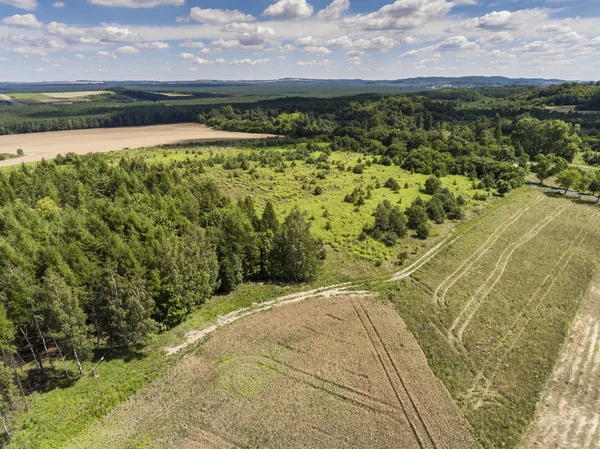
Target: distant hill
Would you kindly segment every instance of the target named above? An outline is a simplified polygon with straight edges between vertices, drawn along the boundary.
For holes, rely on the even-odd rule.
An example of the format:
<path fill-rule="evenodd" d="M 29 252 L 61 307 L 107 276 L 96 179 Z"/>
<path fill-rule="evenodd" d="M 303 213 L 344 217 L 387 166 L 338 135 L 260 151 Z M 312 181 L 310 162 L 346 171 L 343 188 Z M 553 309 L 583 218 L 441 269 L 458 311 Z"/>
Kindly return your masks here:
<path fill-rule="evenodd" d="M 97 81 L 81 80 L 70 82 L 14 83 L 0 83 L 0 92 L 19 91 L 44 91 L 89 90 L 92 86 L 101 89 L 120 87 L 143 89 L 144 87 L 178 89 L 185 88 L 208 88 L 215 89 L 227 87 L 251 87 L 272 90 L 288 89 L 292 92 L 297 90 L 304 91 L 317 87 L 321 92 L 329 87 L 335 92 L 346 87 L 351 87 L 353 92 L 361 91 L 366 92 L 411 92 L 442 89 L 447 88 L 471 88 L 513 85 L 528 85 L 538 87 L 545 87 L 566 82 L 567 81 L 558 79 L 526 78 L 511 78 L 496 76 L 466 76 L 464 77 L 421 77 L 391 80 L 333 79 L 314 79 L 288 78 L 272 80 L 236 81 L 208 80 L 180 81 Z"/>

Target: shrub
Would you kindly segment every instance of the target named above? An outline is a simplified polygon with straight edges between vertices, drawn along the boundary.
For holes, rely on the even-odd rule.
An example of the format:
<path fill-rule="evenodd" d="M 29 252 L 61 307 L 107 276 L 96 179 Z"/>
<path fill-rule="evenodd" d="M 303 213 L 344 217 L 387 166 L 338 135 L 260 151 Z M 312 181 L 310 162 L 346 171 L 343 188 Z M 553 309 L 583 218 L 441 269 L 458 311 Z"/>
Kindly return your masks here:
<path fill-rule="evenodd" d="M 440 190 L 441 186 L 441 182 L 439 178 L 434 175 L 430 177 L 425 181 L 425 185 L 424 192 L 429 195 L 434 195 Z"/>

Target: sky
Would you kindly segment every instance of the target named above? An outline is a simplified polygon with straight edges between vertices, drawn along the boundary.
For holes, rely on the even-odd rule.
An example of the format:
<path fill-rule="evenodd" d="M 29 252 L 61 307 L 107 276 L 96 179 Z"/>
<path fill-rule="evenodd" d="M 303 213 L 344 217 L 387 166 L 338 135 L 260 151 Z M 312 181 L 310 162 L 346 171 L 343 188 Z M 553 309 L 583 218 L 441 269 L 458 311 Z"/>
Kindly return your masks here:
<path fill-rule="evenodd" d="M 600 80 L 600 1 L 594 0 L 214 0 L 0 0 L 0 81 L 30 82 L 88 80 L 183 80 L 212 79 L 233 80 L 294 78 L 395 79 L 419 76 L 466 76 L 471 75 L 554 78 L 577 80 Z"/>

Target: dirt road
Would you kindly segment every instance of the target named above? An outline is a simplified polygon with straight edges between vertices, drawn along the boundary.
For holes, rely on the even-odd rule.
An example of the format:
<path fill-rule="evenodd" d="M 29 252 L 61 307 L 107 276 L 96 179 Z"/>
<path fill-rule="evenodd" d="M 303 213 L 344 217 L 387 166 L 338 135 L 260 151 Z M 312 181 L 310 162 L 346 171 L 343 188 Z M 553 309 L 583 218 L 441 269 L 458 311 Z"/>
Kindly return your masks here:
<path fill-rule="evenodd" d="M 52 159 L 59 154 L 65 154 L 71 152 L 78 154 L 86 154 L 92 152 L 106 152 L 131 148 L 149 147 L 168 144 L 182 144 L 194 142 L 246 140 L 251 139 L 264 139 L 270 135 L 219 131 L 213 130 L 203 125 L 192 123 L 183 123 L 179 124 L 159 125 L 139 127 L 105 128 L 95 129 L 48 132 L 0 136 L 0 153 L 16 154 L 17 149 L 22 149 L 26 153 L 24 157 L 0 161 L 0 167 L 15 165 L 47 159 Z"/>

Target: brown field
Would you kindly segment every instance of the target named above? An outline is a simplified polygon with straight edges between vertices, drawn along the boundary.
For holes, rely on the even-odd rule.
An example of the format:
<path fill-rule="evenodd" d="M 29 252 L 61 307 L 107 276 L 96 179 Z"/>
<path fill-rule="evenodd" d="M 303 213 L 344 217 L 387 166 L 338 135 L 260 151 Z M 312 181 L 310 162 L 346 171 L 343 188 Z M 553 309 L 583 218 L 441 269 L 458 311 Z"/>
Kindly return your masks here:
<path fill-rule="evenodd" d="M 600 447 L 600 411 L 598 404 L 600 397 L 600 276 L 590 286 L 582 308 L 576 318 L 566 346 L 552 376 L 547 392 L 541 403 L 539 412 L 525 439 L 523 449 L 545 448 L 550 449 L 587 449 Z"/>
<path fill-rule="evenodd" d="M 67 92 L 58 92 L 44 93 L 42 94 L 52 98 L 61 99 L 70 99 L 90 96 L 104 94 L 112 93 L 113 92 L 100 90 L 98 91 L 89 91 Z"/>
<path fill-rule="evenodd" d="M 192 123 L 175 124 L 138 127 L 106 128 L 11 135 L 0 136 L 0 153 L 16 154 L 17 149 L 22 149 L 26 153 L 24 157 L 0 161 L 0 167 L 15 165 L 47 159 L 52 159 L 59 154 L 73 153 L 82 154 L 93 152 L 106 152 L 131 148 L 136 148 L 189 143 L 193 142 L 224 141 L 270 138 L 270 135 L 219 131 L 213 130 L 203 125 Z"/>
<path fill-rule="evenodd" d="M 467 423 L 441 383 L 431 372 L 421 349 L 393 308 L 377 300 L 355 294 L 316 299 L 274 308 L 270 311 L 243 319 L 212 334 L 192 353 L 182 358 L 168 374 L 142 391 L 67 447 L 76 448 L 153 448 L 210 449 L 247 447 L 274 448 L 349 448 L 458 449 L 475 447 Z"/>

